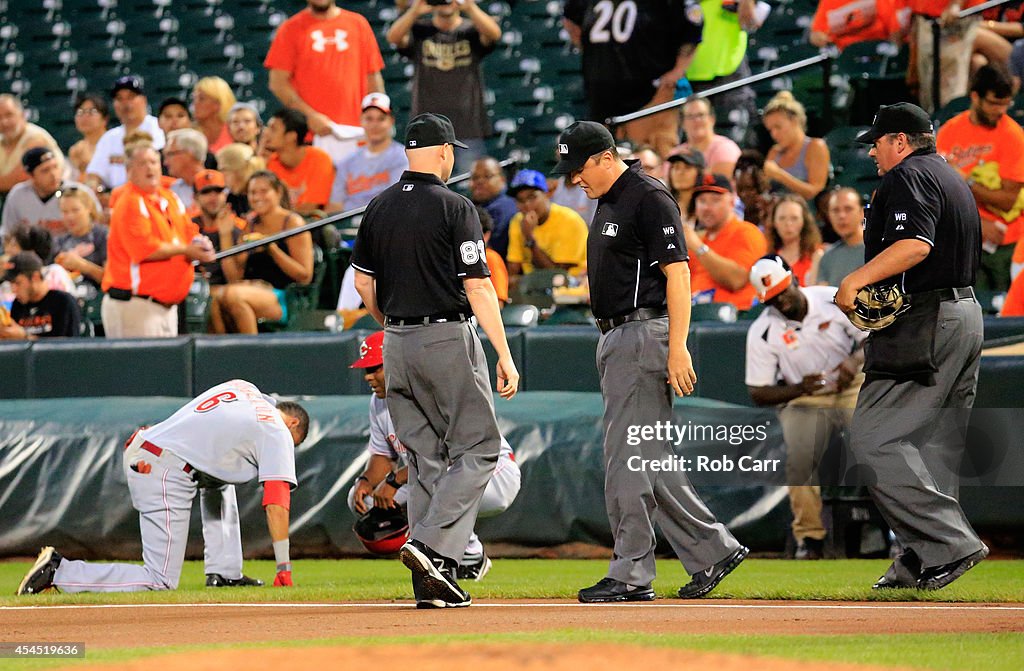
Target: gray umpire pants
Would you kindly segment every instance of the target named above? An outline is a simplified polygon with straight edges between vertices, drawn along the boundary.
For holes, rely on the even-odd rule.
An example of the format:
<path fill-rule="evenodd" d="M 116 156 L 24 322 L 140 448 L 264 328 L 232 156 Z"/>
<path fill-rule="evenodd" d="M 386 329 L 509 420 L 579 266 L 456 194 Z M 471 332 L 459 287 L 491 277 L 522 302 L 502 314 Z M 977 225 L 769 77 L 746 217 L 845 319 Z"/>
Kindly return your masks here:
<path fill-rule="evenodd" d="M 960 559 L 980 549 L 983 545 L 966 518 L 956 498 L 956 468 L 964 449 L 967 423 L 975 397 L 983 335 L 983 322 L 980 306 L 972 299 L 941 302 L 935 340 L 936 362 L 939 370 L 931 387 L 912 380 L 902 381 L 869 377 L 861 389 L 853 420 L 852 450 L 856 459 L 874 474 L 877 483 L 869 487 L 870 493 L 901 545 L 916 554 L 922 568 L 937 566 Z"/>
<path fill-rule="evenodd" d="M 629 426 L 652 426 L 659 422 L 672 422 L 673 390 L 667 383 L 668 317 L 627 323 L 602 335 L 596 352 L 604 405 L 605 499 L 615 546 L 607 577 L 628 584 L 642 586 L 650 584 L 656 576 L 654 523 L 658 525 L 688 573 L 693 575 L 724 559 L 739 547 L 739 543 L 706 507 L 692 487 L 685 473 L 631 470 L 627 464 L 631 456 L 638 455 L 645 460 L 663 459 L 672 454 L 667 442 L 643 441 L 634 447 L 627 443 Z"/>
<path fill-rule="evenodd" d="M 481 499 L 497 462 L 500 449 L 500 439 L 482 344 L 471 321 L 414 326 L 387 326 L 383 345 L 387 391 L 387 405 L 399 438 L 408 450 L 410 491 L 407 509 L 412 539 L 423 543 L 439 554 L 454 560 L 462 557 L 474 527 Z"/>

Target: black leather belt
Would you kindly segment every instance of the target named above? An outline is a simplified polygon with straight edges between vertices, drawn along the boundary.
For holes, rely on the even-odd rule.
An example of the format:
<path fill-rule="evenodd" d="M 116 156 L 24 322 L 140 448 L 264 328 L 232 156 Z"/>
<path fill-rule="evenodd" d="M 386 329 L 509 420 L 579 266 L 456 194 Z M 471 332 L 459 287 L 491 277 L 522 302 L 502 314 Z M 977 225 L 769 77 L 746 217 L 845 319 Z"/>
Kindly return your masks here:
<path fill-rule="evenodd" d="M 668 315 L 667 308 L 661 307 L 659 308 L 640 308 L 624 315 L 607 319 L 597 319 L 597 324 L 603 335 L 604 334 L 617 327 L 629 322 L 661 318 Z"/>
<path fill-rule="evenodd" d="M 938 295 L 940 301 L 953 301 L 976 298 L 973 287 L 950 288 L 946 288 L 923 292 L 919 292 L 910 296 L 912 303 L 915 296 L 922 297 L 926 295 Z"/>
<path fill-rule="evenodd" d="M 405 317 L 401 318 L 385 316 L 385 326 L 418 326 L 432 324 L 458 322 L 464 322 L 469 320 L 471 315 L 459 312 L 452 312 L 416 317 Z"/>
<path fill-rule="evenodd" d="M 129 301 L 133 298 L 137 298 L 149 301 L 157 304 L 168 309 L 175 306 L 175 304 L 166 303 L 150 296 L 133 294 L 130 290 L 114 288 L 110 288 L 106 293 L 111 299 L 121 301 Z"/>

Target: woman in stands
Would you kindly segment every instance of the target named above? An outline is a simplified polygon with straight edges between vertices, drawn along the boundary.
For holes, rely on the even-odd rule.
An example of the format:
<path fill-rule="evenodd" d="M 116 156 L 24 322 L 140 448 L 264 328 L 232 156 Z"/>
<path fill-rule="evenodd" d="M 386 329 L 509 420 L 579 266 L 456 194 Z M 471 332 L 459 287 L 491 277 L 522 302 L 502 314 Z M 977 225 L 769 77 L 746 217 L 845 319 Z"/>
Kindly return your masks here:
<path fill-rule="evenodd" d="M 768 222 L 769 215 L 774 207 L 775 197 L 771 194 L 769 182 L 763 171 L 765 156 L 760 152 L 753 149 L 743 150 L 736 164 L 733 177 L 737 195 L 744 207 L 744 219 L 764 230 Z"/>
<path fill-rule="evenodd" d="M 771 214 L 770 223 L 767 228 L 770 249 L 772 249 L 788 263 L 801 286 L 810 286 L 816 284 L 818 263 L 823 253 L 821 234 L 805 200 L 801 197 L 794 194 L 785 194 L 778 199 Z"/>
<path fill-rule="evenodd" d="M 236 99 L 228 83 L 220 77 L 213 76 L 201 78 L 195 85 L 192 94 L 194 127 L 203 132 L 207 139 L 210 153 L 214 153 L 232 142 L 227 122 L 230 111 L 236 103 Z"/>
<path fill-rule="evenodd" d="M 668 166 L 668 184 L 670 192 L 677 202 L 683 222 L 691 225 L 695 224 L 695 216 L 693 198 L 693 190 L 702 179 L 705 166 L 705 159 L 699 150 L 687 148 L 669 156 L 667 160 Z"/>
<path fill-rule="evenodd" d="M 823 139 L 807 137 L 806 130 L 807 117 L 804 106 L 794 98 L 790 91 L 782 91 L 769 101 L 763 112 L 763 122 L 775 144 L 770 149 L 764 165 L 764 173 L 773 183 L 773 191 L 788 191 L 799 195 L 812 203 L 816 196 L 824 190 L 829 178 L 830 156 L 829 150 Z"/>
<path fill-rule="evenodd" d="M 65 225 L 69 232 L 57 238 L 54 243 L 55 262 L 73 275 L 77 273 L 80 278 L 98 290 L 101 283 L 107 256 L 107 227 L 99 222 L 100 214 L 92 197 L 84 188 L 74 187 L 62 192 L 59 203 Z"/>
<path fill-rule="evenodd" d="M 216 333 L 236 333 L 257 334 L 259 319 L 271 322 L 286 322 L 288 317 L 284 289 L 291 284 L 307 284 L 313 279 L 313 242 L 309 232 L 295 235 L 279 243 L 273 243 L 249 252 L 240 253 L 222 260 L 226 275 L 231 276 L 241 272 L 242 281 L 228 284 L 219 298 L 212 304 L 211 315 L 212 330 Z M 248 183 L 248 195 L 251 208 L 250 223 L 242 242 L 256 240 L 302 226 L 306 222 L 296 213 L 291 211 L 287 188 L 273 172 L 259 171 L 252 175 Z"/>
<path fill-rule="evenodd" d="M 68 157 L 71 167 L 71 180 L 79 180 L 84 173 L 94 153 L 98 142 L 107 129 L 109 118 L 109 109 L 106 101 L 102 96 L 92 93 L 87 93 L 76 99 L 74 123 L 77 131 L 82 135 L 82 139 L 72 145 L 68 152 Z"/>
<path fill-rule="evenodd" d="M 245 217 L 250 210 L 247 191 L 247 185 L 250 178 L 254 173 L 265 169 L 266 164 L 263 158 L 257 156 L 253 148 L 245 144 L 237 143 L 232 143 L 217 152 L 217 168 L 225 177 L 225 181 L 229 189 L 228 202 L 236 215 Z"/>

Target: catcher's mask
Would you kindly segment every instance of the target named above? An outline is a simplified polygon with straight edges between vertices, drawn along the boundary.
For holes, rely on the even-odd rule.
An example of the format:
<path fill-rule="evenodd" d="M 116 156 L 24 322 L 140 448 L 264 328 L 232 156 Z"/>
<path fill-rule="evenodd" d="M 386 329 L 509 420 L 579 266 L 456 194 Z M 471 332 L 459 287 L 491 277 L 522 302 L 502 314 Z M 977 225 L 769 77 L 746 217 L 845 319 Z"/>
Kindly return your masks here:
<path fill-rule="evenodd" d="M 372 507 L 357 519 L 353 530 L 366 549 L 375 554 L 386 555 L 397 553 L 407 541 L 410 535 L 408 522 L 405 511 L 401 507 L 385 508 Z"/>
<path fill-rule="evenodd" d="M 854 310 L 847 315 L 850 321 L 858 328 L 863 331 L 874 331 L 883 329 L 892 324 L 898 317 L 910 308 L 909 298 L 895 285 L 887 287 L 864 287 L 857 294 L 854 301 Z"/>

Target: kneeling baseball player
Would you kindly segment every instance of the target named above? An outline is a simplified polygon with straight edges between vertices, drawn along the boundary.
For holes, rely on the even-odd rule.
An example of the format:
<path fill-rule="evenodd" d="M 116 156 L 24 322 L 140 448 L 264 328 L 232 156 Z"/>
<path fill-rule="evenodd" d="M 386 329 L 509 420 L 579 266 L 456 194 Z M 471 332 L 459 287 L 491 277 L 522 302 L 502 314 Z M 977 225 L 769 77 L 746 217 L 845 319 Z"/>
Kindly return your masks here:
<path fill-rule="evenodd" d="M 370 403 L 370 440 L 367 448 L 370 453 L 370 459 L 364 472 L 358 477 L 348 496 L 348 505 L 365 522 L 356 526 L 357 534 L 371 552 L 388 554 L 396 552 L 407 539 L 408 524 L 404 512 L 409 493 L 406 449 L 398 438 L 385 399 L 387 394 L 383 364 L 383 330 L 366 338 L 360 345 L 360 357 L 351 367 L 365 370 L 365 377 L 373 392 Z M 499 515 L 512 504 L 520 488 L 521 475 L 510 445 L 501 436 L 501 448 L 497 463 L 480 502 L 478 518 Z M 457 579 L 481 580 L 492 565 L 478 537 L 472 533 L 457 570 Z M 378 543 L 359 532 L 364 527 L 377 528 L 386 525 L 394 542 Z M 398 508 L 403 514 L 400 520 L 391 510 Z"/>
<path fill-rule="evenodd" d="M 184 559 L 192 503 L 202 481 L 202 486 L 245 483 L 255 478 L 264 485 L 263 504 L 277 564 L 274 586 L 292 586 L 289 540 L 290 491 L 297 486 L 294 449 L 306 438 L 310 419 L 302 406 L 293 402 L 278 402 L 245 380 L 234 380 L 209 389 L 159 424 L 138 431 L 127 441 L 122 461 L 134 507 L 139 511 L 144 564 L 100 563 L 67 560 L 52 547 L 45 547 L 19 586 L 17 594 L 35 594 L 54 588 L 64 592 L 121 592 L 177 589 Z"/>

